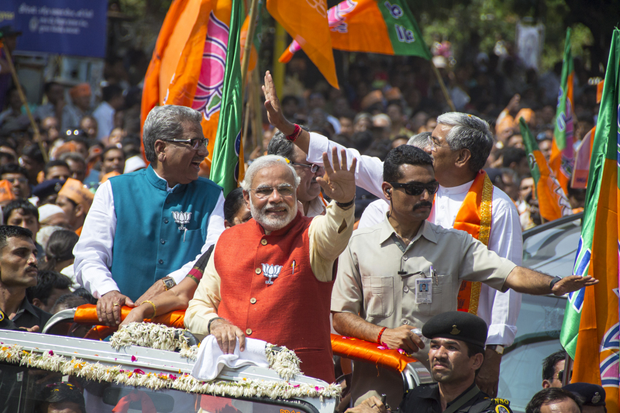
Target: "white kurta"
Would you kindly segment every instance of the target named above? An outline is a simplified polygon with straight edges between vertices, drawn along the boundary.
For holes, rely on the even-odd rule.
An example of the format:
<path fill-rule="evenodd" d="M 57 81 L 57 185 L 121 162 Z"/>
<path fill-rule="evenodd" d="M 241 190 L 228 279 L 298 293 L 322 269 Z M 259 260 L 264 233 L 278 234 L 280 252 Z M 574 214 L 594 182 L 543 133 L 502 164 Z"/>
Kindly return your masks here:
<path fill-rule="evenodd" d="M 319 134 L 311 133 L 310 145 L 307 158 L 308 162 L 322 164 L 322 153 L 331 151 L 333 147 L 346 149 L 349 162 L 355 157 L 358 161 L 356 176 L 356 184 L 382 199 L 369 204 L 362 216 L 358 228 L 374 225 L 384 219 L 389 207 L 384 197 L 381 187 L 383 180 L 383 162 L 378 158 L 361 155 L 354 149 L 349 149 L 331 141 Z M 521 295 L 513 290 L 501 293 L 483 284 L 481 290 L 478 314 L 489 326 L 487 344 L 510 346 L 513 342 L 517 331 L 516 324 L 521 304 Z M 522 261 L 522 235 L 518 212 L 514 204 L 504 192 L 495 187 L 493 193 L 492 220 L 489 249 L 519 265 Z M 429 221 L 445 228 L 452 228 L 457 214 L 473 181 L 453 188 L 439 187 Z"/>

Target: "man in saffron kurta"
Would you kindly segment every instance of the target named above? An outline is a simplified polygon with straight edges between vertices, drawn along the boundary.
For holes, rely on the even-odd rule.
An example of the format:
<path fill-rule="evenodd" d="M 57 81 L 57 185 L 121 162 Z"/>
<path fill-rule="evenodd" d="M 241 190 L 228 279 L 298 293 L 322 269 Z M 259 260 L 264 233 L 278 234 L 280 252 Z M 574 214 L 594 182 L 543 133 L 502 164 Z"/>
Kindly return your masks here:
<path fill-rule="evenodd" d="M 238 337 L 243 350 L 245 336 L 260 339 L 295 350 L 302 362 L 301 369 L 307 375 L 331 382 L 335 379 L 330 342 L 329 308 L 336 259 L 345 248 L 353 230 L 355 185 L 353 175 L 355 160 L 351 170 L 342 169 L 334 151 L 334 169 L 326 162 L 326 175 L 318 180 L 325 192 L 333 201 L 329 204 L 325 215 L 313 218 L 305 217 L 297 209 L 296 188 L 299 182 L 294 168 L 288 164 L 286 159 L 275 155 L 268 155 L 255 161 L 248 170 L 243 184 L 245 198 L 252 212 L 253 219 L 246 223 L 233 227 L 222 233 L 194 296 L 186 312 L 185 323 L 192 333 L 201 336 L 213 334 L 224 352 L 233 352 Z"/>

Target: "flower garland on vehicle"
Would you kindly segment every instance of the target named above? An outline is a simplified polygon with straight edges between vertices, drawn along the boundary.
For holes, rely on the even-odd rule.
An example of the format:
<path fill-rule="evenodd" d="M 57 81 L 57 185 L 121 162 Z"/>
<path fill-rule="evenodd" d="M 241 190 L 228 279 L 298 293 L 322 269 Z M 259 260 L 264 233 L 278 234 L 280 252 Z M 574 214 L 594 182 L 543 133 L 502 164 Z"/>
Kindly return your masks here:
<path fill-rule="evenodd" d="M 198 350 L 198 346 L 190 346 L 188 338 L 183 334 L 189 330 L 174 328 L 159 324 L 149 323 L 133 322 L 126 326 L 123 326 L 111 336 L 110 345 L 117 350 L 121 348 L 133 345 L 143 347 L 173 351 L 180 349 L 180 356 L 192 360 L 196 360 Z"/>
<path fill-rule="evenodd" d="M 246 379 L 237 382 L 223 381 L 200 381 L 188 374 L 179 374 L 147 373 L 140 369 L 125 369 L 121 366 L 108 366 L 98 363 L 87 362 L 74 357 L 70 358 L 55 354 L 52 350 L 39 352 L 24 351 L 22 347 L 17 345 L 7 346 L 2 345 L 0 349 L 0 361 L 62 373 L 64 375 L 71 375 L 90 380 L 112 382 L 124 385 L 145 387 L 153 390 L 166 389 L 173 389 L 188 392 L 208 394 L 231 397 L 266 397 L 272 399 L 287 399 L 303 397 L 334 398 L 339 397 L 341 393 L 340 385 L 332 384 L 322 387 L 305 384 L 293 384 L 286 382 Z"/>
<path fill-rule="evenodd" d="M 118 331 L 114 333 L 110 340 L 110 345 L 117 350 L 123 347 L 134 345 L 143 347 L 173 351 L 177 349 L 181 349 L 180 356 L 192 360 L 196 360 L 199 346 L 189 346 L 188 338 L 183 334 L 189 330 L 174 328 L 159 324 L 133 322 L 126 326 L 121 327 Z M 276 371 L 281 378 L 288 381 L 296 375 L 302 373 L 300 369 L 300 360 L 293 351 L 284 347 L 280 347 L 267 343 L 265 350 L 265 354 L 270 368 Z"/>

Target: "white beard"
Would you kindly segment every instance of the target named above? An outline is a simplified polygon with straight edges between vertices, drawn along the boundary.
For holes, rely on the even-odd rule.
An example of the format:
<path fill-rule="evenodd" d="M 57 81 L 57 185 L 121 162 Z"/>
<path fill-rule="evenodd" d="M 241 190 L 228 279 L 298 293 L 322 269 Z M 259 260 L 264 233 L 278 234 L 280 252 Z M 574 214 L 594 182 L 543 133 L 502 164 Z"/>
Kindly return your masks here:
<path fill-rule="evenodd" d="M 267 231 L 271 232 L 283 228 L 293 220 L 297 214 L 298 206 L 297 201 L 292 208 L 283 202 L 276 204 L 268 203 L 260 210 L 253 205 L 251 197 L 250 198 L 250 208 L 252 217 Z M 277 207 L 284 207 L 287 211 L 287 215 L 282 218 L 276 218 L 267 216 L 264 211 L 269 208 L 275 208 Z"/>

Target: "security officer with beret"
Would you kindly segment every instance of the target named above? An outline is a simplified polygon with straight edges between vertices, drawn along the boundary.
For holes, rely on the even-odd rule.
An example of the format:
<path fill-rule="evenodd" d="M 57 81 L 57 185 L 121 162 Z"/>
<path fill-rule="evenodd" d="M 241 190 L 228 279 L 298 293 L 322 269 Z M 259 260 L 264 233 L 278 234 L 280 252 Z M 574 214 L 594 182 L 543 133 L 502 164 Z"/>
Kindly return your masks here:
<path fill-rule="evenodd" d="M 481 318 L 469 313 L 453 311 L 436 315 L 423 325 L 422 334 L 430 340 L 429 359 L 432 377 L 437 383 L 417 387 L 407 392 L 398 410 L 404 413 L 455 413 L 459 412 L 478 413 L 490 412 L 503 413 L 511 413 L 507 400 L 490 398 L 475 385 L 476 373 L 484 361 L 484 347 L 487 336 L 487 325 Z"/>
<path fill-rule="evenodd" d="M 579 382 L 569 384 L 563 387 L 563 389 L 575 394 L 582 404 L 582 413 L 607 413 L 605 398 L 606 400 L 606 392 L 602 386 L 595 384 Z"/>

